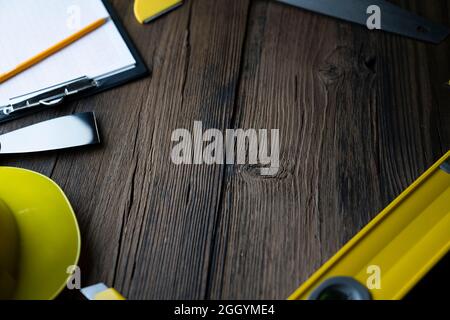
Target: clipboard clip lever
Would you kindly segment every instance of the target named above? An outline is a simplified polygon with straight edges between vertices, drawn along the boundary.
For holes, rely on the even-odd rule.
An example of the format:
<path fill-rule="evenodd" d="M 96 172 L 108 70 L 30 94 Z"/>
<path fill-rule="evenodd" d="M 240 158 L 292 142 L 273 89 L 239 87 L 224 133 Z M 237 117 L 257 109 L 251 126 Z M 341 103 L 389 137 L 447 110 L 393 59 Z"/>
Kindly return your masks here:
<path fill-rule="evenodd" d="M 4 122 L 18 117 L 32 111 L 38 107 L 50 107 L 58 105 L 64 102 L 69 97 L 87 90 L 99 87 L 98 81 L 85 76 L 86 77 L 81 77 L 67 83 L 59 87 L 53 88 L 42 93 L 38 93 L 35 95 L 28 95 L 25 99 L 24 96 L 12 99 L 18 102 L 12 102 L 6 106 L 0 107 L 0 122 Z"/>

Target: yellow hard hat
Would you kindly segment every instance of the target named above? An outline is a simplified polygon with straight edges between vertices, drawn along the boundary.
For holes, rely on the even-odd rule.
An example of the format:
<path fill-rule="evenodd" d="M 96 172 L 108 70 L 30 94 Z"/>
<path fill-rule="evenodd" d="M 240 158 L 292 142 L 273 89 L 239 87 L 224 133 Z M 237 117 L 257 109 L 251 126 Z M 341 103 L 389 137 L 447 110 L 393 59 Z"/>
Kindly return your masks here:
<path fill-rule="evenodd" d="M 80 233 L 75 214 L 67 198 L 58 185 L 48 178 L 40 174 L 23 169 L 0 167 L 0 299 L 35 299 L 42 300 L 53 299 L 63 290 L 70 275 L 68 271 L 73 266 L 77 265 L 80 252 Z"/>

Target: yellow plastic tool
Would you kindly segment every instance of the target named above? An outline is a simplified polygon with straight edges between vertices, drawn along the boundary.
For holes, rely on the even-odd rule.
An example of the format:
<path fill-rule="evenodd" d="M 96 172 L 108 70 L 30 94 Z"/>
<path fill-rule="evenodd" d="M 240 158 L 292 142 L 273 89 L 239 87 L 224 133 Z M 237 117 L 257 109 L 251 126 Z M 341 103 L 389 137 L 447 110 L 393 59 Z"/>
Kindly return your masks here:
<path fill-rule="evenodd" d="M 109 288 L 103 283 L 99 283 L 94 285 L 81 289 L 81 292 L 87 299 L 92 300 L 126 300 L 120 293 L 113 288 Z"/>
<path fill-rule="evenodd" d="M 23 169 L 0 167 L 0 278 L 9 280 L 6 286 L 0 286 L 0 297 L 7 299 L 27 299 L 46 300 L 55 298 L 65 287 L 69 276 L 66 269 L 70 266 L 77 265 L 80 252 L 80 231 L 72 207 L 61 189 L 50 179 L 42 175 Z"/>
<path fill-rule="evenodd" d="M 143 24 L 148 23 L 153 20 L 170 11 L 182 5 L 183 1 L 181 0 L 135 0 L 134 7 L 135 16 L 139 22 Z"/>
<path fill-rule="evenodd" d="M 126 300 L 120 293 L 113 288 L 109 288 L 109 289 L 99 293 L 95 296 L 95 300 Z"/>
<path fill-rule="evenodd" d="M 289 297 L 290 300 L 311 299 L 332 299 L 344 296 L 348 298 L 355 293 L 362 293 L 359 297 L 364 297 L 364 289 L 368 295 L 368 298 L 376 300 L 394 300 L 403 298 L 450 250 L 450 151 L 419 178 L 350 241 L 333 257 L 320 268 L 317 272 Z M 370 271 L 373 266 L 379 270 L 380 280 L 378 288 L 373 288 L 368 284 L 368 280 L 371 275 Z"/>

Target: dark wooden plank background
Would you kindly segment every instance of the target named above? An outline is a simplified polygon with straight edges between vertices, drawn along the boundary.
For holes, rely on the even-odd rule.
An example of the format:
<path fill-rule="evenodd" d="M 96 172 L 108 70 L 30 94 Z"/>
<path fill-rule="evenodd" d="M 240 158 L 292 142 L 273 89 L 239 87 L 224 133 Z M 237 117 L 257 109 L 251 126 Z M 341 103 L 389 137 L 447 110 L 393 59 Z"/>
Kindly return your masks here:
<path fill-rule="evenodd" d="M 131 1 L 113 0 L 113 4 L 152 72 L 150 77 L 111 91 L 1 126 L 0 133 L 66 113 L 94 110 L 98 114 L 103 140 L 102 146 L 62 152 L 0 158 L 0 164 L 32 169 L 51 177 L 65 190 L 78 216 L 83 238 L 81 265 L 84 286 L 103 281 L 121 291 L 131 299 L 195 299 L 286 298 L 291 292 L 450 147 L 450 91 L 441 85 L 450 78 L 450 39 L 437 46 L 366 29 L 266 0 L 188 0 L 181 8 L 149 25 L 141 26 L 134 19 Z M 261 177 L 255 166 L 175 166 L 170 162 L 171 132 L 177 128 L 192 128 L 194 120 L 201 120 L 206 128 L 279 128 L 281 140 L 281 169 L 275 177 Z M 441 23 L 450 25 L 450 3 L 445 0 L 425 1 L 394 1 L 408 9 Z"/>

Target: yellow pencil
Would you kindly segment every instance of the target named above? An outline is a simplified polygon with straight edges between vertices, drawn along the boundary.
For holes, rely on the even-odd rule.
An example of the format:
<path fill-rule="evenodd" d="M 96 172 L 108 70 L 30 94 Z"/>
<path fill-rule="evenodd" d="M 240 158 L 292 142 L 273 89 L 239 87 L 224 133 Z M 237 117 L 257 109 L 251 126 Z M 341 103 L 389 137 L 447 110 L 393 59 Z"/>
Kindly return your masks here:
<path fill-rule="evenodd" d="M 66 47 L 93 31 L 97 29 L 103 25 L 107 22 L 109 18 L 102 18 L 90 24 L 84 28 L 72 35 L 51 47 L 33 57 L 22 63 L 12 70 L 0 75 L 0 84 L 4 82 L 22 72 L 45 59 Z"/>

